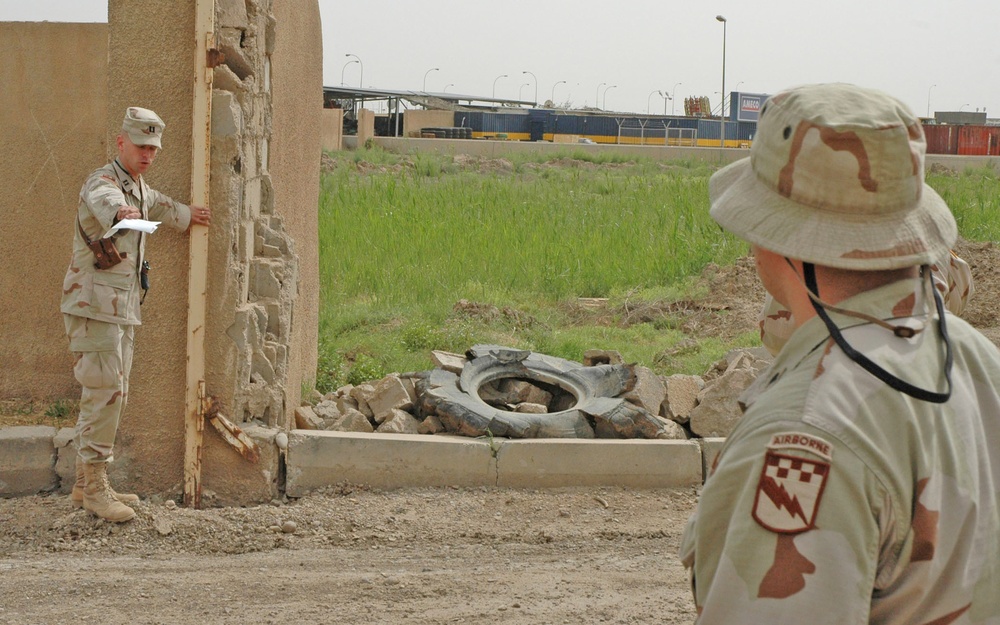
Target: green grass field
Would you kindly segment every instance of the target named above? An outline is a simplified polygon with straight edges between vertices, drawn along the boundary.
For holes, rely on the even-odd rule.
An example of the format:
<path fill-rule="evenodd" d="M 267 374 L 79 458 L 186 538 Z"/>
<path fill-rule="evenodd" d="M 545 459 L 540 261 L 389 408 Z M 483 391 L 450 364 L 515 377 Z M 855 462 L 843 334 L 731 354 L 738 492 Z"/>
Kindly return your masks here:
<path fill-rule="evenodd" d="M 580 361 L 586 349 L 617 349 L 627 360 L 649 366 L 661 373 L 700 373 L 735 345 L 703 338 L 679 360 L 673 357 L 667 372 L 660 356 L 687 339 L 668 318 L 624 328 L 603 318 L 600 323 L 574 315 L 576 298 L 608 298 L 611 311 L 617 302 L 668 302 L 691 296 L 695 278 L 708 262 L 727 265 L 749 252 L 746 244 L 725 233 L 708 217 L 707 181 L 715 167 L 699 162 L 665 163 L 614 156 L 602 159 L 571 151 L 549 160 L 486 161 L 431 155 L 399 156 L 377 149 L 332 153 L 332 163 L 323 174 L 319 212 L 320 272 L 320 360 L 315 383 L 320 392 L 398 372 L 431 368 L 430 350 L 462 352 L 475 343 L 499 343 Z M 962 175 L 934 174 L 927 179 L 954 208 L 963 236 L 977 240 L 998 239 L 998 178 L 992 170 L 973 170 Z M 756 331 L 738 338 L 737 345 L 757 345 Z"/>

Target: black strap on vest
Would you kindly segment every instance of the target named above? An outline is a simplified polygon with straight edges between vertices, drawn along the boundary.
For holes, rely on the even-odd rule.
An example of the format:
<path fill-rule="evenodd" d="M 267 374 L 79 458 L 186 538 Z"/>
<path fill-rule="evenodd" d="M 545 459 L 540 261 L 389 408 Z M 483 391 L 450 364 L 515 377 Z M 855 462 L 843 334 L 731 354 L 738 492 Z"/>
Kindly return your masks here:
<path fill-rule="evenodd" d="M 839 329 L 826 312 L 821 304 L 814 299 L 810 298 L 813 308 L 826 326 L 831 336 L 840 348 L 849 358 L 871 374 L 895 390 L 920 400 L 935 403 L 946 403 L 950 397 L 952 390 L 951 372 L 953 361 L 952 346 L 947 333 L 943 300 L 935 287 L 931 286 L 938 318 L 938 328 L 945 345 L 944 375 L 946 382 L 947 390 L 941 393 L 919 388 L 891 374 L 851 346 L 843 336 Z M 805 285 L 818 299 L 819 295 L 814 264 L 803 262 L 803 269 Z M 923 267 L 923 271 L 930 270 Z"/>

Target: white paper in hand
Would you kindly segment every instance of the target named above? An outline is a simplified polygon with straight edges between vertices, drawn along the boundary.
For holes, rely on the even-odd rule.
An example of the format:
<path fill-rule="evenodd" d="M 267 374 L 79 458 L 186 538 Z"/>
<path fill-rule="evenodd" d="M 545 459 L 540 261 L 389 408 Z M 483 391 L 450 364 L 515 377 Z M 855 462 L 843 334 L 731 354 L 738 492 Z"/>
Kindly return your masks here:
<path fill-rule="evenodd" d="M 151 233 L 155 231 L 161 222 L 150 221 L 139 219 L 123 219 L 113 226 L 108 232 L 103 235 L 104 239 L 114 234 L 118 231 L 124 229 L 132 229 L 147 233 Z"/>

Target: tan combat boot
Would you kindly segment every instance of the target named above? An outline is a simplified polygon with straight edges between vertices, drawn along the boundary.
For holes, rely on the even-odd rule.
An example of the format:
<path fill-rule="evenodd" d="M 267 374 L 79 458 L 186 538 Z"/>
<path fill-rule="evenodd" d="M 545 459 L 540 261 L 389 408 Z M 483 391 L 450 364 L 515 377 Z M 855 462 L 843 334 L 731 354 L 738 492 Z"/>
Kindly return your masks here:
<path fill-rule="evenodd" d="M 85 481 L 83 465 L 84 464 L 81 458 L 77 455 L 75 469 L 76 467 L 75 482 L 71 494 L 71 501 L 74 507 L 79 508 L 83 507 Z M 127 505 L 137 503 L 141 500 L 138 495 L 127 493 L 119 493 L 111 489 L 112 496 L 120 502 Z"/>
<path fill-rule="evenodd" d="M 128 521 L 135 517 L 135 511 L 116 499 L 108 481 L 106 461 L 98 463 L 83 463 L 85 482 L 83 504 L 84 509 L 103 519 L 114 522 L 123 522 Z"/>

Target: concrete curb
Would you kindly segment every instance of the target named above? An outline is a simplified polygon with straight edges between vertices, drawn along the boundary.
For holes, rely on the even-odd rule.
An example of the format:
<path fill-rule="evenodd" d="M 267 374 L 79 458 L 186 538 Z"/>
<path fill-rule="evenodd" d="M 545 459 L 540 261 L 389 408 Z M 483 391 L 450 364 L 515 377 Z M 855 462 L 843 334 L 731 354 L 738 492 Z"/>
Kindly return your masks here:
<path fill-rule="evenodd" d="M 552 488 L 582 486 L 614 486 L 648 489 L 701 485 L 725 439 L 681 440 L 534 439 L 522 440 L 420 435 L 354 433 L 307 430 L 291 430 L 285 455 L 286 471 L 285 494 L 295 498 L 324 487 L 344 482 L 388 489 L 415 487 L 463 487 Z M 44 425 L 0 428 L 0 497 L 15 497 L 55 491 L 68 493 L 74 479 L 72 428 L 58 430 Z"/>

